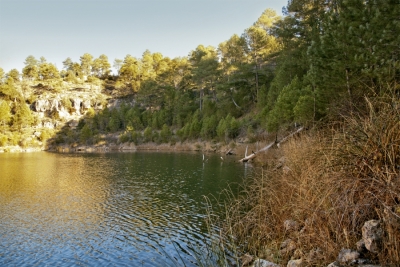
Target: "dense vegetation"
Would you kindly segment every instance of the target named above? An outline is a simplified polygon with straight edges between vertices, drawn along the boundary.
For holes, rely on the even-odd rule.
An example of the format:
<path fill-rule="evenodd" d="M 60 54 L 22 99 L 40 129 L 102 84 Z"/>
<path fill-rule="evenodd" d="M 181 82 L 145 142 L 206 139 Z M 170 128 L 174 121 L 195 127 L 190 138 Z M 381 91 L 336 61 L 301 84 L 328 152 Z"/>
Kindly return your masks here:
<path fill-rule="evenodd" d="M 398 90 L 400 42 L 399 4 L 397 0 L 383 1 L 320 1 L 294 0 L 289 2 L 283 18 L 277 16 L 270 8 L 263 12 L 260 18 L 240 36 L 235 34 L 228 40 L 221 43 L 218 48 L 200 45 L 186 57 L 170 59 L 159 53 L 144 52 L 140 59 L 127 55 L 124 60 L 115 59 L 114 64 L 117 74 L 111 75 L 111 66 L 106 55 L 95 58 L 86 52 L 77 63 L 68 58 L 63 62 L 64 68 L 60 71 L 43 57 L 37 60 L 32 56 L 27 57 L 22 73 L 15 69 L 6 74 L 1 70 L 0 105 L 0 119 L 2 131 L 9 127 L 18 130 L 35 122 L 25 104 L 31 104 L 30 99 L 24 99 L 24 93 L 15 89 L 15 84 L 33 82 L 48 84 L 55 90 L 64 91 L 61 81 L 76 83 L 101 83 L 112 92 L 112 96 L 123 97 L 132 96 L 138 104 L 134 106 L 124 105 L 117 109 L 106 109 L 96 114 L 91 113 L 79 126 L 80 132 L 75 134 L 75 138 L 80 137 L 82 142 L 97 142 L 99 134 L 121 131 L 126 131 L 122 140 L 167 142 L 174 134 L 174 140 L 180 140 L 200 138 L 226 140 L 244 133 L 252 136 L 257 129 L 266 129 L 271 133 L 295 124 L 312 125 L 320 121 L 328 121 L 359 110 L 359 104 L 365 96 L 378 96 L 385 92 Z"/>

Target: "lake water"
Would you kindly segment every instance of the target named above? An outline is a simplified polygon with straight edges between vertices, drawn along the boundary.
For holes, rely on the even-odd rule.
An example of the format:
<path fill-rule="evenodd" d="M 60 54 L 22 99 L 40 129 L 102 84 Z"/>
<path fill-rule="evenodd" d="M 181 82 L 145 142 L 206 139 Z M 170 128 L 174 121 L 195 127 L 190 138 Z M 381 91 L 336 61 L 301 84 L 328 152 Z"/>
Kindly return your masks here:
<path fill-rule="evenodd" d="M 0 154 L 0 266 L 196 266 L 196 252 L 204 256 L 207 237 L 205 196 L 213 195 L 219 197 L 221 192 L 229 186 L 235 191 L 241 182 L 251 170 L 229 158 L 222 161 L 219 155 L 207 155 L 204 163 L 200 153 L 152 153 L 148 152 L 91 154 L 57 154 L 41 152 L 25 154 Z M 217 205 L 215 200 L 211 200 L 212 205 Z"/>

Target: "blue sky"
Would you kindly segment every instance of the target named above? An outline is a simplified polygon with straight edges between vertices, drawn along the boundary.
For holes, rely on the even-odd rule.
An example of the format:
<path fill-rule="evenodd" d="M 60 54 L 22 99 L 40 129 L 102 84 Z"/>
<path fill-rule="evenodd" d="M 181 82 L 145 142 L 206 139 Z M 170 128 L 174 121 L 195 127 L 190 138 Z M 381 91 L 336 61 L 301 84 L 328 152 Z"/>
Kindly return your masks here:
<path fill-rule="evenodd" d="M 89 53 L 96 57 L 102 54 L 107 55 L 111 64 L 115 58 L 122 59 L 128 54 L 139 58 L 147 48 L 152 52 L 160 52 L 165 56 L 171 57 L 186 56 L 200 44 L 216 46 L 234 34 L 242 34 L 245 29 L 253 24 L 265 9 L 270 8 L 275 9 L 280 15 L 282 7 L 287 5 L 287 0 L 135 0 L 0 0 L 0 65 L 7 73 L 10 69 L 15 68 L 21 71 L 27 56 L 32 55 L 39 59 L 42 55 L 50 62 L 56 64 L 58 68 L 62 70 L 62 62 L 68 57 L 77 62 L 82 54 Z"/>

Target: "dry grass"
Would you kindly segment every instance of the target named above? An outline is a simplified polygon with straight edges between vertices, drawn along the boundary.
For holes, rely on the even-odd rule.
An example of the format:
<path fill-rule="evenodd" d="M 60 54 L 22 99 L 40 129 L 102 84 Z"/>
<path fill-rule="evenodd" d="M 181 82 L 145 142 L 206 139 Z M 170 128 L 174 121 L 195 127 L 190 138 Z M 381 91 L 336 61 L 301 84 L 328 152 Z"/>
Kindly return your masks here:
<path fill-rule="evenodd" d="M 370 110 L 369 114 L 350 117 L 327 130 L 305 134 L 298 139 L 287 142 L 282 148 L 285 159 L 284 166 L 278 169 L 270 166 L 251 182 L 244 186 L 246 192 L 240 197 L 231 197 L 232 202 L 226 206 L 226 217 L 221 221 L 225 236 L 230 237 L 234 249 L 284 264 L 290 258 L 303 258 L 307 266 L 320 266 L 335 261 L 341 248 L 356 248 L 356 242 L 361 239 L 361 228 L 365 221 L 373 219 L 380 220 L 385 234 L 379 254 L 370 254 L 364 256 L 382 264 L 396 265 L 400 263 L 400 106 L 398 101 L 389 100 L 372 102 L 367 101 Z M 284 231 L 283 222 L 289 219 L 297 221 L 300 227 L 298 231 Z M 280 251 L 281 243 L 289 238 L 294 242 L 296 248 L 288 252 Z"/>

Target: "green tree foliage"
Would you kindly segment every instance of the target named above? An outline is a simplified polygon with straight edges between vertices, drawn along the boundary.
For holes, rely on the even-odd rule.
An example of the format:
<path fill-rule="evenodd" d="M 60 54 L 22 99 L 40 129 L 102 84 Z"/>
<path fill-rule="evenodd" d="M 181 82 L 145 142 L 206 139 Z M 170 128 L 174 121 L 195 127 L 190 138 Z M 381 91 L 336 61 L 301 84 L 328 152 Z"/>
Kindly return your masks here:
<path fill-rule="evenodd" d="M 147 127 L 144 131 L 143 133 L 143 137 L 145 142 L 151 142 L 152 140 L 152 134 L 153 132 L 151 127 Z"/>
<path fill-rule="evenodd" d="M 5 78 L 5 74 L 4 70 L 0 67 L 0 86 L 2 84 Z"/>
<path fill-rule="evenodd" d="M 34 122 L 34 117 L 28 105 L 23 102 L 17 102 L 15 106 L 15 113 L 13 117 L 13 126 L 20 130 L 26 127 L 30 127 Z"/>
<path fill-rule="evenodd" d="M 94 60 L 92 64 L 92 73 L 99 78 L 104 78 L 110 74 L 111 70 L 110 71 L 111 66 L 109 62 L 108 61 L 108 57 L 105 55 L 103 54 L 99 56 L 99 58 L 94 59 Z"/>
<path fill-rule="evenodd" d="M 160 134 L 161 142 L 166 143 L 168 143 L 169 142 L 172 135 L 172 133 L 169 127 L 165 124 L 164 124 L 161 129 Z"/>
<path fill-rule="evenodd" d="M 354 105 L 360 109 L 359 103 L 365 96 L 378 95 L 389 85 L 396 85 L 399 80 L 399 35 L 393 33 L 400 30 L 398 21 L 398 17 L 400 5 L 394 1 L 365 1 L 359 0 L 337 1 L 327 1 L 294 0 L 289 2 L 287 9 L 290 14 L 276 24 L 272 31 L 283 45 L 284 49 L 279 57 L 274 79 L 269 90 L 264 114 L 268 113 L 268 129 L 276 129 L 280 125 L 296 121 L 307 124 L 328 115 L 332 118 L 340 114 L 352 112 Z M 301 84 L 300 88 L 295 93 L 292 81 L 297 78 Z M 290 100 L 297 99 L 296 103 Z"/>
<path fill-rule="evenodd" d="M 24 79 L 31 80 L 35 80 L 38 78 L 39 72 L 39 61 L 33 56 L 31 55 L 26 58 L 25 63 L 24 61 L 25 66 L 22 71 L 22 75 Z"/>
<path fill-rule="evenodd" d="M 82 128 L 80 132 L 80 141 L 84 143 L 86 143 L 88 142 L 91 137 L 92 139 L 93 134 L 91 129 L 88 124 L 85 124 Z"/>
<path fill-rule="evenodd" d="M 218 54 L 216 49 L 212 46 L 204 47 L 203 45 L 199 45 L 196 50 L 192 51 L 190 57 L 190 61 L 192 65 L 192 78 L 195 84 L 195 88 L 199 93 L 199 104 L 200 112 L 202 109 L 202 105 L 205 92 L 205 88 L 212 92 L 215 98 L 215 88 L 216 82 L 219 76 L 219 69 Z"/>
<path fill-rule="evenodd" d="M 119 80 L 131 88 L 133 92 L 138 92 L 140 87 L 140 66 L 141 64 L 139 60 L 135 58 L 130 55 L 127 55 L 124 60 L 122 65 L 120 69 L 120 73 Z"/>
<path fill-rule="evenodd" d="M 9 71 L 6 75 L 7 78 L 12 78 L 14 82 L 18 82 L 20 80 L 20 76 L 21 76 L 18 70 L 17 69 L 13 69 Z"/>
<path fill-rule="evenodd" d="M 74 63 L 70 57 L 69 57 L 61 63 L 63 63 L 63 68 L 68 71 L 68 70 L 72 70 L 73 69 L 73 65 Z"/>
<path fill-rule="evenodd" d="M 113 65 L 113 66 L 116 70 L 118 75 L 120 75 L 120 70 L 122 66 L 123 62 L 123 60 L 119 59 L 115 59 Z"/>
<path fill-rule="evenodd" d="M 83 75 L 87 76 L 88 77 L 91 73 L 93 62 L 93 57 L 91 54 L 87 53 L 86 53 L 80 57 L 80 67 Z"/>
<path fill-rule="evenodd" d="M 11 118 L 11 109 L 9 103 L 3 100 L 0 100 L 0 124 L 2 128 L 3 132 L 5 130 L 8 123 L 10 122 Z"/>
<path fill-rule="evenodd" d="M 59 72 L 57 68 L 54 64 L 45 62 L 42 62 L 39 66 L 39 71 L 38 75 L 41 80 L 46 80 L 60 78 L 60 76 Z"/>
<path fill-rule="evenodd" d="M 395 82 L 398 66 L 400 36 L 394 33 L 400 31 L 400 25 L 396 20 L 400 11 L 399 4 L 394 5 L 389 1 L 379 1 L 375 2 L 355 0 L 339 1 L 335 9 L 330 9 L 321 23 L 324 30 L 308 49 L 308 54 L 311 60 L 312 80 L 326 103 L 340 102 L 346 99 L 352 106 L 357 99 L 366 95 L 378 94 L 382 87 Z"/>
<path fill-rule="evenodd" d="M 307 126 L 325 118 L 331 118 L 340 113 L 351 112 L 364 96 L 381 94 L 388 85 L 399 91 L 400 63 L 400 39 L 399 6 L 396 0 L 383 1 L 341 0 L 328 1 L 320 0 L 290 0 L 286 9 L 285 15 L 282 19 L 272 10 L 266 9 L 257 21 L 240 35 L 235 35 L 218 45 L 218 49 L 210 46 L 198 45 L 188 56 L 171 59 L 160 54 L 146 50 L 139 59 L 128 54 L 123 60 L 115 59 L 113 66 L 119 74 L 107 80 L 107 89 L 112 88 L 116 95 L 134 98 L 135 105 L 122 105 L 113 109 L 105 109 L 95 114 L 91 112 L 79 128 L 88 125 L 93 135 L 122 131 L 121 140 L 166 142 L 174 131 L 181 140 L 202 138 L 209 139 L 217 138 L 226 141 L 233 139 L 246 130 L 255 136 L 253 129 L 260 125 L 273 132 L 297 122 Z M 64 70 L 61 77 L 66 81 L 77 82 L 87 75 L 87 82 L 97 82 L 101 79 L 110 78 L 110 64 L 106 55 L 101 55 L 95 59 L 87 53 L 80 57 L 80 63 L 74 63 L 69 57 L 63 62 Z M 22 74 L 24 79 L 49 79 L 58 78 L 58 71 L 42 57 L 39 61 L 30 55 L 26 60 Z M 7 80 L 1 76 L 0 97 L 7 101 L 19 99 L 19 74 L 16 69 L 7 74 Z M 140 134 L 144 129 L 144 136 L 141 140 Z"/>
<path fill-rule="evenodd" d="M 295 77 L 289 85 L 285 86 L 281 92 L 273 109 L 269 114 L 267 121 L 268 130 L 272 131 L 276 131 L 281 124 L 293 122 L 294 118 L 294 109 L 299 99 L 301 92 L 302 86 L 299 78 Z"/>
<path fill-rule="evenodd" d="M 17 90 L 16 85 L 15 87 L 14 79 L 10 77 L 8 78 L 7 78 L 6 82 L 2 84 L 0 84 L 0 96 L 2 96 L 2 95 L 9 99 L 9 100 L 19 98 L 21 97 Z"/>

